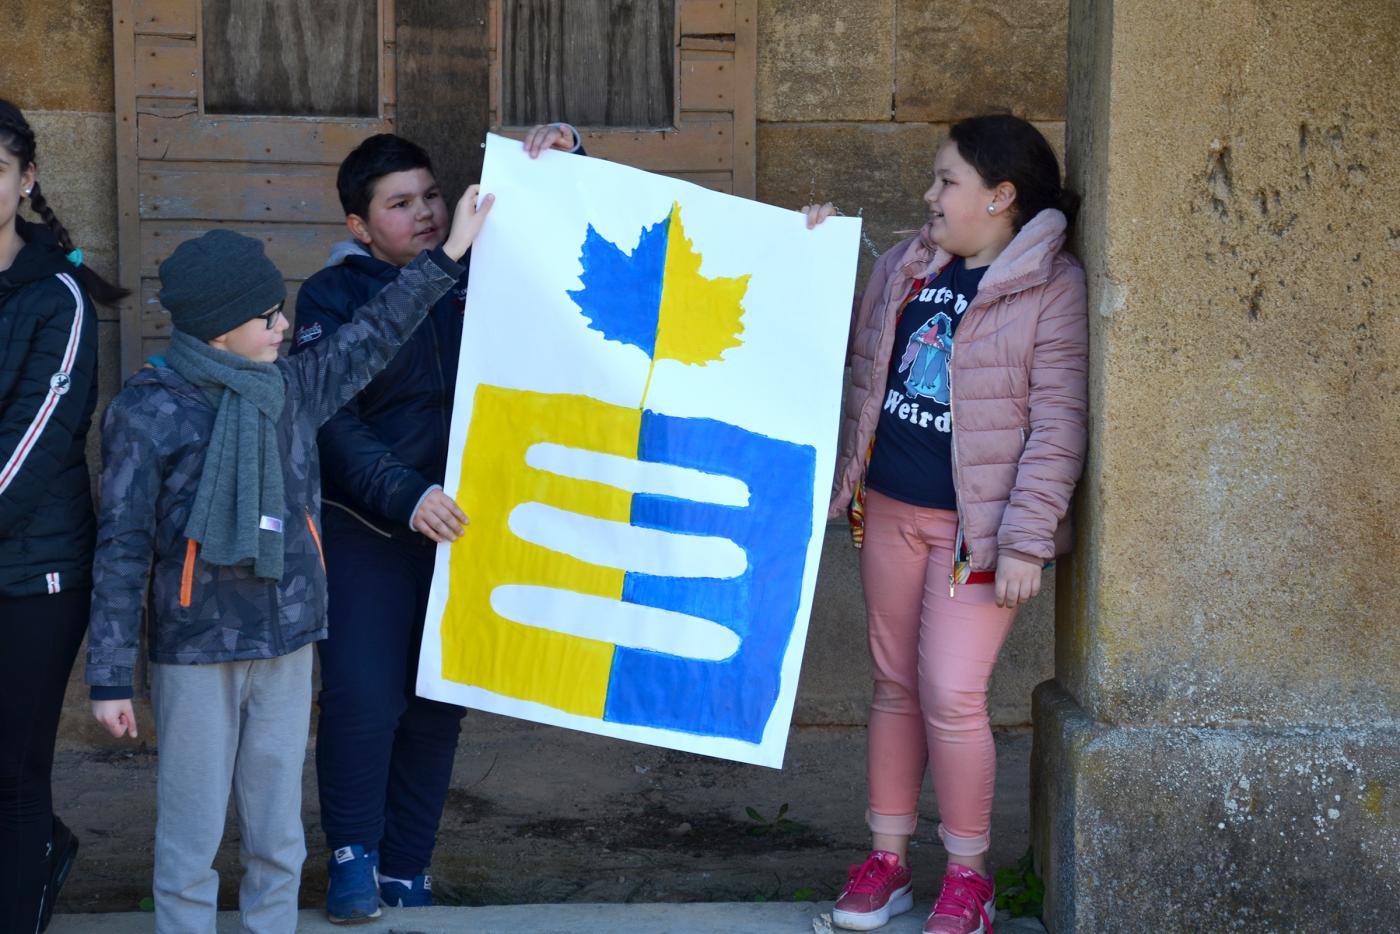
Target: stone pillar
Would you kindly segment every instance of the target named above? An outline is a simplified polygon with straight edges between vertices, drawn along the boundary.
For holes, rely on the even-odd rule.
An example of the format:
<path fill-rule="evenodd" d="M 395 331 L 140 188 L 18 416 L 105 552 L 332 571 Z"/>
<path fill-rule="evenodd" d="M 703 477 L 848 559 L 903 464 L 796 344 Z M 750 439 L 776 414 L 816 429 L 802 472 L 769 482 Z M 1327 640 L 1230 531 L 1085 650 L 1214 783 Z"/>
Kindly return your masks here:
<path fill-rule="evenodd" d="M 1035 851 L 1047 884 L 1046 921 L 1051 932 L 1392 931 L 1400 920 L 1400 303 L 1400 100 L 1395 89 L 1400 20 L 1394 0 L 1205 0 L 1191 4 L 1136 0 L 1071 0 L 1068 160 L 1071 181 L 1086 197 L 1076 240 L 1090 279 L 1092 405 L 1090 459 L 1077 501 L 1078 553 L 1059 569 L 1055 679 L 1037 688 L 1033 802 Z"/>

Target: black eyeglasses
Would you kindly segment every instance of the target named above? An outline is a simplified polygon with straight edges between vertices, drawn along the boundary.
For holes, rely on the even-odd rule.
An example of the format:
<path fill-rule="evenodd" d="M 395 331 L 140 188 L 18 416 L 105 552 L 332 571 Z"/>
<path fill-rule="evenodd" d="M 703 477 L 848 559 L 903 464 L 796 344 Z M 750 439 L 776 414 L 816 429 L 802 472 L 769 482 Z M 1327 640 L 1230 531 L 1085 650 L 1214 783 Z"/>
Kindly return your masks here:
<path fill-rule="evenodd" d="M 265 322 L 265 326 L 267 330 L 273 329 L 278 316 L 282 314 L 285 303 L 285 300 L 280 302 L 272 309 L 265 313 L 255 316 Z"/>

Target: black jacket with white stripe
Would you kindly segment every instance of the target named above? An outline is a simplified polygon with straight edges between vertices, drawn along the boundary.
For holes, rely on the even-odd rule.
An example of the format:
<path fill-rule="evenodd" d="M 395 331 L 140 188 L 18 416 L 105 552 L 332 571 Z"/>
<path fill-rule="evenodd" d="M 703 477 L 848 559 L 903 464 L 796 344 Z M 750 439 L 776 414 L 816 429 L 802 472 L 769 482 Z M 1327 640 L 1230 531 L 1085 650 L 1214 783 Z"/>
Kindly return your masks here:
<path fill-rule="evenodd" d="M 84 442 L 96 404 L 96 321 L 94 310 L 63 250 L 46 227 L 16 219 L 17 231 L 25 244 L 10 267 L 0 272 L 0 596 L 16 597 L 90 588 L 95 525 Z"/>

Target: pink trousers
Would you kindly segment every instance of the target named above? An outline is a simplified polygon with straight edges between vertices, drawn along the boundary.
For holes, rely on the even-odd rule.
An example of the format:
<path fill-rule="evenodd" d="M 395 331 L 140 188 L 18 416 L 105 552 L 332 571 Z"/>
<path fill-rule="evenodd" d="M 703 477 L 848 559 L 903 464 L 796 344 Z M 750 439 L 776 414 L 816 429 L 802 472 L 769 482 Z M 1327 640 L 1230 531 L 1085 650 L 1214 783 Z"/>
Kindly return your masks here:
<path fill-rule="evenodd" d="M 950 599 L 948 582 L 958 521 L 954 511 L 916 507 L 868 490 L 865 506 L 865 536 L 860 558 L 874 676 L 868 740 L 869 828 L 876 833 L 911 836 L 917 824 L 917 805 L 926 764 L 930 763 L 941 819 L 939 832 L 950 855 L 975 856 L 988 850 L 995 775 L 995 752 L 987 709 L 987 688 L 994 664 L 1017 612 L 995 606 L 995 584 L 961 584 Z"/>

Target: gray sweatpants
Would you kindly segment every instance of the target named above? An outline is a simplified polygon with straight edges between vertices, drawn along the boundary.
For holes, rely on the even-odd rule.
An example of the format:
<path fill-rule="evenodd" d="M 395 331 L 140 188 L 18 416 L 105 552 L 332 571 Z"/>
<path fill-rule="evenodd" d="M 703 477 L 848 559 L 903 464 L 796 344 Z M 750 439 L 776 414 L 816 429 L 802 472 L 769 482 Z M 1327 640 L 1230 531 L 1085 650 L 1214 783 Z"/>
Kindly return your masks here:
<path fill-rule="evenodd" d="M 215 932 L 219 877 L 212 865 L 221 841 L 230 789 L 234 795 L 241 834 L 240 860 L 244 873 L 239 893 L 242 930 L 262 934 L 288 934 L 296 929 L 300 873 L 306 853 L 301 813 L 303 768 L 308 738 L 311 695 L 312 645 L 307 645 L 288 655 L 272 659 L 196 665 L 152 664 L 151 673 L 159 755 L 154 880 L 156 931 L 162 933 Z"/>

